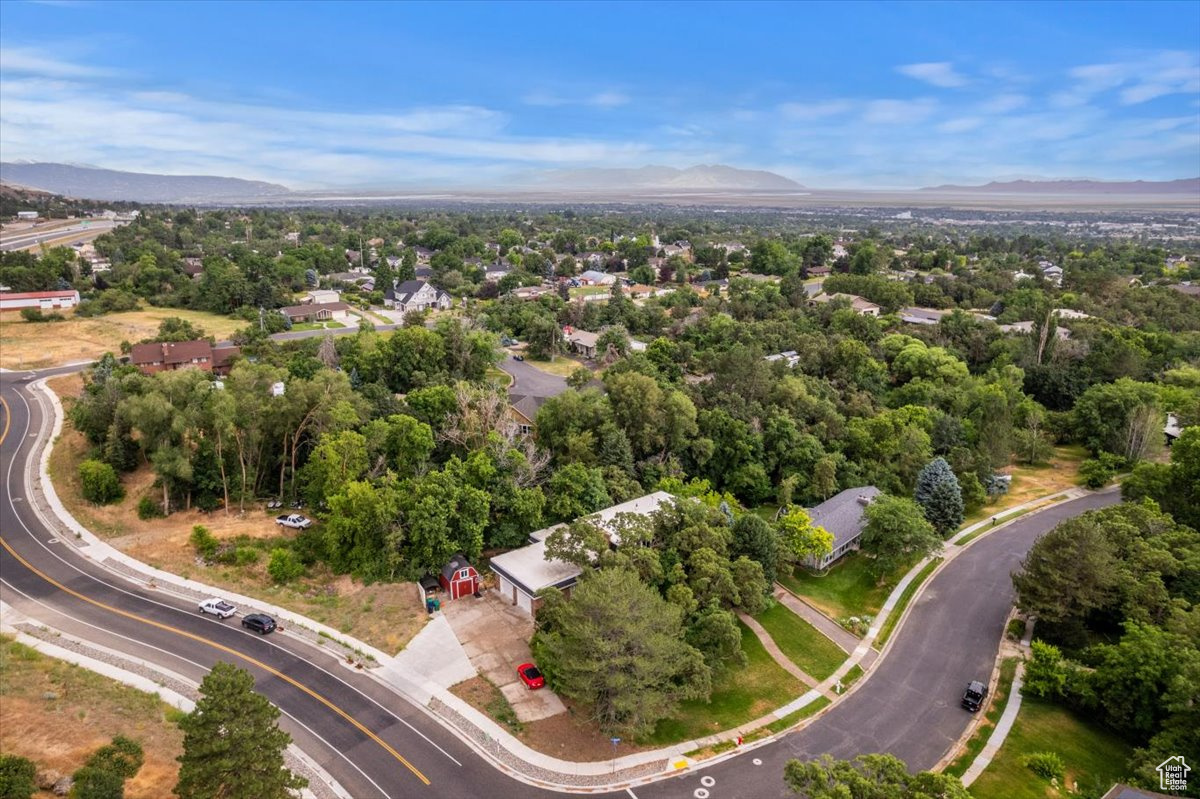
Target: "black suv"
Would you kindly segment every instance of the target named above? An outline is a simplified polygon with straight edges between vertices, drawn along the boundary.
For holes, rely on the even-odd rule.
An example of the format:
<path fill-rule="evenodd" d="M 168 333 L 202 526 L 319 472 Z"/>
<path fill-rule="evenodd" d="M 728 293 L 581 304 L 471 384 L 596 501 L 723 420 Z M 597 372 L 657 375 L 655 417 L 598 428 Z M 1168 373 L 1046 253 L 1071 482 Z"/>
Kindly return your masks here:
<path fill-rule="evenodd" d="M 245 616 L 242 620 L 242 626 L 248 629 L 264 635 L 275 630 L 277 625 L 273 618 L 264 614 L 253 613 Z"/>
<path fill-rule="evenodd" d="M 984 684 L 978 681 L 971 681 L 968 685 L 964 693 L 962 700 L 962 707 L 972 712 L 978 711 L 982 705 L 988 693 L 988 687 Z"/>

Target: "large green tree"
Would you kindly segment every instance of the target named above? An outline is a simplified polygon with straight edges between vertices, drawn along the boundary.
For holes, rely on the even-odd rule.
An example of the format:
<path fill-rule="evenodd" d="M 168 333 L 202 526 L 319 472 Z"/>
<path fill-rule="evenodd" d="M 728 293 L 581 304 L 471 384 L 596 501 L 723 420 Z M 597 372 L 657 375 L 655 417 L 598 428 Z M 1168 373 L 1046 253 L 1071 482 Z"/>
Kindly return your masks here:
<path fill-rule="evenodd" d="M 867 521 L 861 539 L 861 550 L 871 557 L 871 570 L 878 578 L 941 549 L 942 540 L 930 523 L 926 520 L 919 506 L 910 499 L 881 494 L 863 511 Z"/>
<path fill-rule="evenodd" d="M 569 601 L 550 600 L 538 614 L 538 630 L 532 642 L 535 656 L 557 692 L 590 706 L 590 714 L 606 734 L 643 737 L 651 733 L 658 721 L 673 715 L 682 699 L 708 698 L 712 679 L 701 652 L 684 641 L 683 612 L 642 582 L 633 571 L 616 568 L 590 572 L 578 583 Z"/>
<path fill-rule="evenodd" d="M 949 464 L 939 456 L 927 464 L 918 475 L 914 498 L 922 508 L 926 518 L 944 538 L 960 526 L 964 515 L 964 506 L 960 484 Z"/>
<path fill-rule="evenodd" d="M 217 663 L 199 686 L 201 697 L 193 710 L 179 722 L 184 735 L 178 782 L 173 790 L 182 799 L 225 799 L 229 797 L 253 797 L 257 799 L 292 799 L 308 782 L 285 768 L 283 754 L 292 739 L 276 725 L 281 712 L 264 697 L 254 691 L 254 679 L 248 672 L 228 663 Z"/>
<path fill-rule="evenodd" d="M 809 761 L 789 760 L 785 767 L 784 779 L 789 788 L 805 799 L 970 799 L 970 795 L 957 777 L 926 771 L 911 774 L 903 760 L 889 754 L 867 754 L 856 757 L 853 761 L 837 760 L 828 755 Z"/>

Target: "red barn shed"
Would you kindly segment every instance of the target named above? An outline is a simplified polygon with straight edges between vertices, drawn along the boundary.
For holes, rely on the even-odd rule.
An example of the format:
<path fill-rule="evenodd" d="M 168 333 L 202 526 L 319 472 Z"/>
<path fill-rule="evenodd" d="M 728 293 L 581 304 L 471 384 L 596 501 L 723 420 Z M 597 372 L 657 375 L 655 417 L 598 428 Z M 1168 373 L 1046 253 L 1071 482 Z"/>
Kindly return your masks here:
<path fill-rule="evenodd" d="M 442 569 L 439 582 L 451 600 L 475 593 L 479 587 L 479 575 L 476 569 L 470 564 L 462 553 L 457 553 L 452 558 Z"/>

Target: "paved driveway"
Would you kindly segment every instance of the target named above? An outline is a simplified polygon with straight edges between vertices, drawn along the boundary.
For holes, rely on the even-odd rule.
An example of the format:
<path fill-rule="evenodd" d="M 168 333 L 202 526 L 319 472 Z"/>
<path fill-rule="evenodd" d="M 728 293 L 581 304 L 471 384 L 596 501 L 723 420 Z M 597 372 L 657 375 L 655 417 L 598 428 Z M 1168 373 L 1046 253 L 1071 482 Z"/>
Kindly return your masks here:
<path fill-rule="evenodd" d="M 561 700 L 548 688 L 529 690 L 517 676 L 516 667 L 533 659 L 528 644 L 533 631 L 533 618 L 503 601 L 495 591 L 485 590 L 479 599 L 468 597 L 446 602 L 442 606 L 442 611 L 475 669 L 498 686 L 513 708 L 519 720 L 525 722 L 549 717 L 566 711 Z"/>
<path fill-rule="evenodd" d="M 510 395 L 524 395 L 538 397 L 552 397 L 562 393 L 568 388 L 564 378 L 544 372 L 525 362 L 514 360 L 510 354 L 498 365 L 502 370 L 513 376 L 514 382 L 508 391 Z"/>

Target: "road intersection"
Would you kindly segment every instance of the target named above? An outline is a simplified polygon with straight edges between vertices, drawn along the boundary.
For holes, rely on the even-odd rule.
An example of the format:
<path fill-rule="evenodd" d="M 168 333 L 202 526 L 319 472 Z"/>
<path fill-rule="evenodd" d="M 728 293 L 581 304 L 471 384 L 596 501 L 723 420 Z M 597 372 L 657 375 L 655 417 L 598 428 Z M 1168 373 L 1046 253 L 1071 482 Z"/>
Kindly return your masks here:
<path fill-rule="evenodd" d="M 432 712 L 371 675 L 351 669 L 332 654 L 290 635 L 261 637 L 196 613 L 195 605 L 164 594 L 84 557 L 60 536 L 39 505 L 36 458 L 49 431 L 49 415 L 29 389 L 27 374 L 0 374 L 0 397 L 4 398 L 0 508 L 0 595 L 8 605 L 67 634 L 154 664 L 195 684 L 219 660 L 236 662 L 255 675 L 257 688 L 284 711 L 283 723 L 298 744 L 352 796 L 541 797 L 565 788 L 514 774 Z M 614 785 L 610 796 L 663 797 L 758 797 L 787 796 L 781 779 L 785 760 L 829 753 L 838 758 L 879 751 L 895 752 L 914 768 L 931 768 L 958 739 L 971 718 L 956 706 L 962 683 L 990 673 L 1012 599 L 1010 575 L 1036 538 L 1067 517 L 1119 501 L 1115 494 L 1094 494 L 1030 514 L 970 543 L 930 579 L 882 657 L 852 692 L 800 729 L 665 779 L 634 785 Z M 604 795 L 598 785 L 587 792 Z"/>

